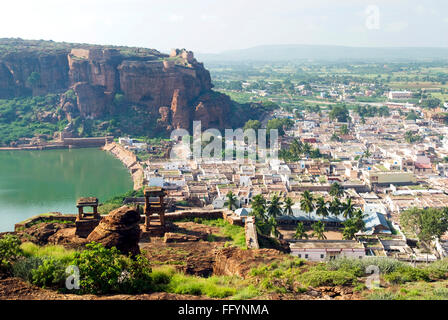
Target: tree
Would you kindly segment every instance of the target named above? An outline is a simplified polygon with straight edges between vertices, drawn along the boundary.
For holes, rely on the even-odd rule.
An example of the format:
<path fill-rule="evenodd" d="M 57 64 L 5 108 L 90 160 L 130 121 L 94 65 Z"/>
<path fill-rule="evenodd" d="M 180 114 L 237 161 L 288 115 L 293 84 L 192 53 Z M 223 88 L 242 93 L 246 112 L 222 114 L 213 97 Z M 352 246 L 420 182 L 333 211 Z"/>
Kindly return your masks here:
<path fill-rule="evenodd" d="M 330 195 L 336 198 L 337 197 L 342 197 L 344 195 L 344 191 L 342 186 L 338 183 L 336 182 L 331 185 L 329 193 Z"/>
<path fill-rule="evenodd" d="M 333 216 L 337 216 L 341 215 L 343 210 L 342 205 L 342 204 L 339 199 L 340 198 L 334 198 L 330 203 L 329 207 L 329 211 Z"/>
<path fill-rule="evenodd" d="M 26 81 L 29 86 L 33 87 L 33 88 L 38 86 L 40 83 L 41 77 L 40 73 L 36 72 L 32 72 L 29 76 Z"/>
<path fill-rule="evenodd" d="M 316 201 L 316 214 L 323 217 L 327 217 L 329 214 L 327 206 L 327 202 L 325 201 L 323 197 L 319 197 Z"/>
<path fill-rule="evenodd" d="M 306 190 L 302 195 L 302 197 L 300 201 L 300 207 L 304 212 L 309 214 L 310 217 L 310 213 L 313 212 L 314 208 L 314 200 L 313 195 L 310 191 Z"/>
<path fill-rule="evenodd" d="M 259 194 L 259 195 L 254 196 L 251 202 L 251 207 L 253 211 L 256 218 L 263 220 L 267 219 L 266 218 L 265 211 L 266 213 L 266 199 L 262 196 L 264 195 Z"/>
<path fill-rule="evenodd" d="M 289 197 L 287 197 L 284 202 L 283 210 L 283 214 L 291 216 L 293 215 L 293 211 L 292 207 L 294 204 L 293 200 Z"/>
<path fill-rule="evenodd" d="M 349 240 L 353 239 L 358 232 L 363 231 L 365 227 L 365 223 L 364 220 L 365 216 L 361 210 L 356 210 L 352 215 L 352 217 L 343 222 L 344 228 L 342 233 L 345 240 Z"/>
<path fill-rule="evenodd" d="M 352 240 L 355 236 L 358 231 L 358 230 L 353 219 L 349 219 L 343 222 L 344 227 L 342 233 L 344 241 L 345 240 Z"/>
<path fill-rule="evenodd" d="M 325 227 L 322 221 L 318 221 L 312 225 L 313 231 L 313 236 L 317 237 L 318 240 L 323 240 L 327 239 L 324 232 L 325 232 Z"/>
<path fill-rule="evenodd" d="M 261 128 L 261 122 L 258 120 L 248 120 L 245 124 L 243 129 L 245 130 L 252 129 L 257 130 Z"/>
<path fill-rule="evenodd" d="M 345 125 L 342 125 L 340 129 L 340 133 L 343 135 L 345 135 L 349 134 L 349 130 L 347 125 L 343 124 Z"/>
<path fill-rule="evenodd" d="M 294 138 L 294 139 L 291 143 L 290 147 L 290 151 L 294 156 L 298 156 L 303 153 L 303 143 L 296 138 Z"/>
<path fill-rule="evenodd" d="M 308 142 L 304 144 L 302 148 L 303 153 L 308 157 L 312 151 L 312 147 Z"/>
<path fill-rule="evenodd" d="M 271 216 L 269 219 L 268 224 L 271 237 L 278 238 L 279 238 L 281 234 L 280 233 L 278 230 L 277 226 L 277 222 L 275 218 L 276 217 Z"/>
<path fill-rule="evenodd" d="M 275 195 L 274 195 L 271 200 L 269 206 L 268 204 L 267 213 L 269 217 L 271 217 L 275 218 L 281 215 L 282 213 L 282 204 L 283 204 L 280 200 L 279 196 Z"/>
<path fill-rule="evenodd" d="M 419 240 L 428 245 L 433 239 L 440 238 L 448 229 L 448 208 L 440 209 L 431 208 L 425 209 L 414 208 L 403 212 L 400 216 L 400 223 L 403 227 L 403 228 L 416 234 Z"/>
<path fill-rule="evenodd" d="M 308 239 L 308 235 L 305 230 L 304 224 L 301 222 L 300 221 L 297 225 L 296 230 L 294 235 L 294 239 L 304 239 L 302 238 Z"/>
<path fill-rule="evenodd" d="M 368 148 L 367 148 L 365 152 L 363 153 L 363 157 L 367 159 L 369 159 L 372 155 Z"/>
<path fill-rule="evenodd" d="M 344 204 L 342 206 L 343 210 L 343 214 L 344 218 L 352 218 L 354 211 L 354 207 L 352 203 L 352 199 L 350 198 L 348 198 Z"/>
<path fill-rule="evenodd" d="M 412 131 L 407 131 L 404 137 L 406 142 L 410 144 L 421 141 L 422 139 L 422 137 L 413 133 Z"/>
<path fill-rule="evenodd" d="M 330 141 L 335 142 L 339 142 L 341 140 L 339 136 L 335 133 L 334 132 L 330 139 Z"/>
<path fill-rule="evenodd" d="M 268 135 L 271 129 L 272 130 L 278 130 L 278 132 L 279 136 L 283 136 L 285 133 L 284 129 L 290 129 L 294 124 L 294 123 L 291 119 L 287 119 L 285 118 L 281 119 L 275 118 L 277 119 L 272 119 L 268 121 L 266 128 Z"/>
<path fill-rule="evenodd" d="M 439 107 L 441 104 L 441 100 L 437 98 L 429 98 L 431 99 L 426 99 L 422 101 L 422 107 L 432 109 Z"/>
<path fill-rule="evenodd" d="M 348 109 L 347 108 L 345 105 L 337 105 L 330 111 L 329 116 L 330 120 L 336 120 L 339 122 L 348 122 L 350 118 Z"/>
<path fill-rule="evenodd" d="M 236 208 L 237 199 L 235 195 L 234 195 L 232 191 L 229 191 L 226 196 L 227 197 L 227 201 L 225 203 L 226 207 L 227 205 L 229 210 L 234 210 L 232 209 Z"/>

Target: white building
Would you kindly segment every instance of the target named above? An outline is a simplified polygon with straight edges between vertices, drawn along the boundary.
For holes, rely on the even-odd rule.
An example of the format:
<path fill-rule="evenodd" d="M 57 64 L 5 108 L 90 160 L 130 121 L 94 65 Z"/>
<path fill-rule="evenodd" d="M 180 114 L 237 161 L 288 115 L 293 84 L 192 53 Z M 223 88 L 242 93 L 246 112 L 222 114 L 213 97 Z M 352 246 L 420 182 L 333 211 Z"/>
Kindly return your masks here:
<path fill-rule="evenodd" d="M 366 256 L 363 244 L 359 242 L 350 240 L 299 240 L 290 243 L 291 254 L 300 258 L 303 258 L 309 261 L 319 261 L 330 260 L 342 257 L 361 259 Z"/>
<path fill-rule="evenodd" d="M 388 95 L 388 98 L 391 99 L 405 99 L 412 98 L 413 94 L 412 92 L 408 91 L 390 91 Z"/>

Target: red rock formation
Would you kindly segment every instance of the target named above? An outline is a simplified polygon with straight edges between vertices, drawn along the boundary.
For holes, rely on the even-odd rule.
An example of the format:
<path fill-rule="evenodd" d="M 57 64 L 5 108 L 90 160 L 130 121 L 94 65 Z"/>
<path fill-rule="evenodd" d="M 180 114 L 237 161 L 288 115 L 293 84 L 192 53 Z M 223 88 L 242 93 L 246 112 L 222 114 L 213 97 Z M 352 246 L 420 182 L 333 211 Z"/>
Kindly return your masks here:
<path fill-rule="evenodd" d="M 80 113 L 82 117 L 87 118 L 97 118 L 106 113 L 106 107 L 110 101 L 104 93 L 102 86 L 95 86 L 91 85 L 86 82 L 78 82 L 73 87 L 74 91 L 77 97 L 77 106 Z"/>
<path fill-rule="evenodd" d="M 106 217 L 103 217 L 99 225 L 92 231 L 87 238 L 88 243 L 94 241 L 102 244 L 107 248 L 115 247 L 125 254 L 131 253 L 132 254 L 138 254 L 140 251 L 138 244 L 140 239 L 140 235 L 141 231 L 139 226 L 140 218 L 140 214 L 133 208 L 131 208 L 124 206 L 110 212 Z"/>
<path fill-rule="evenodd" d="M 113 105 L 113 101 L 117 93 L 122 94 L 127 103 L 143 110 L 147 117 L 159 117 L 157 124 L 158 129 L 167 129 L 178 128 L 191 129 L 192 119 L 201 120 L 203 128 L 213 127 L 222 128 L 226 125 L 228 116 L 232 103 L 228 97 L 211 91 L 212 86 L 209 72 L 204 68 L 203 64 L 196 61 L 192 52 L 184 50 L 173 50 L 170 56 L 148 49 L 124 48 L 112 48 L 97 46 L 83 45 L 57 44 L 57 50 L 54 43 L 25 41 L 10 39 L 10 44 L 19 46 L 20 50 L 5 53 L 0 50 L 0 98 L 9 98 L 25 95 L 40 95 L 50 93 L 62 94 L 72 88 L 76 96 L 72 99 L 61 98 L 61 109 L 69 121 L 78 116 L 86 118 L 100 118 L 106 115 L 129 111 Z M 38 79 L 31 84 L 28 80 L 34 72 Z"/>
<path fill-rule="evenodd" d="M 194 116 L 193 116 L 196 121 L 201 121 L 202 128 L 213 128 L 224 129 L 228 120 L 228 115 L 230 114 L 232 103 L 231 99 L 226 95 L 214 92 L 209 92 L 199 97 L 197 104 L 194 110 Z"/>

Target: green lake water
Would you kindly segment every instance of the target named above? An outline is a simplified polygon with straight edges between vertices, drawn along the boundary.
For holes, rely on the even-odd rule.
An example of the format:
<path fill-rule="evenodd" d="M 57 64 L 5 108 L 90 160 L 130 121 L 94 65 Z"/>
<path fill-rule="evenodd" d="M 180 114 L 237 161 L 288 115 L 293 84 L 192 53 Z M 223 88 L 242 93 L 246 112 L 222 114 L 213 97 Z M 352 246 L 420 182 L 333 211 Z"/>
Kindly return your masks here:
<path fill-rule="evenodd" d="M 76 201 L 78 197 L 96 196 L 100 202 L 107 200 L 115 195 L 131 190 L 133 185 L 131 177 L 126 167 L 116 158 L 104 151 L 98 149 L 90 148 L 88 149 L 74 149 L 31 151 L 0 151 L 0 232 L 13 231 L 14 224 L 24 220 L 34 215 L 49 212 L 76 213 Z"/>

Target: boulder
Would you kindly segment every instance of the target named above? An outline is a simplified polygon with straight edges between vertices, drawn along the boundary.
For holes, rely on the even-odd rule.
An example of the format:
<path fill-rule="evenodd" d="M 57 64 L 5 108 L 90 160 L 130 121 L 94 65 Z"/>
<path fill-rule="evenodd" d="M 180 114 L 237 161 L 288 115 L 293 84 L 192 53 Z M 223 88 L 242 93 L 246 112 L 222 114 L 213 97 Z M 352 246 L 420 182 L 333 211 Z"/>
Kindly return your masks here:
<path fill-rule="evenodd" d="M 139 246 L 140 234 L 141 232 L 139 224 L 140 220 L 140 215 L 136 208 L 124 206 L 112 211 L 105 217 L 103 217 L 98 226 L 91 232 L 87 238 L 88 243 L 94 241 L 102 244 L 107 248 L 115 247 L 124 254 L 130 254 L 135 255 L 140 253 Z"/>

